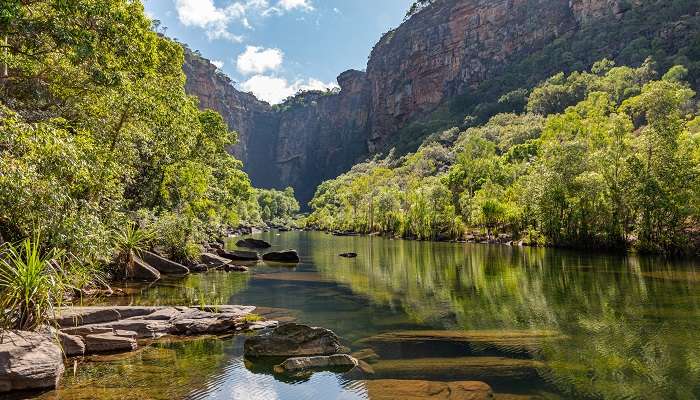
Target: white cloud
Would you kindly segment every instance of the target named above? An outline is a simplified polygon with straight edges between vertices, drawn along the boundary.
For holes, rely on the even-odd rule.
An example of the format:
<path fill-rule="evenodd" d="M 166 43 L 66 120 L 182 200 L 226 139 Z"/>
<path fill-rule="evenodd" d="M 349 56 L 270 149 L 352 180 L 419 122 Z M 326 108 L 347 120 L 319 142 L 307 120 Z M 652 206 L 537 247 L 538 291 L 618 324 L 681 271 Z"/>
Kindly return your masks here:
<path fill-rule="evenodd" d="M 324 83 L 320 80 L 311 78 L 306 81 L 300 80 L 290 83 L 286 79 L 278 77 L 262 75 L 255 75 L 239 85 L 243 91 L 251 92 L 260 99 L 272 104 L 278 104 L 288 97 L 293 95 L 300 91 L 313 90 L 323 90 L 338 87 L 336 83 Z"/>
<path fill-rule="evenodd" d="M 256 74 L 261 74 L 267 71 L 275 71 L 279 69 L 283 62 L 284 55 L 281 50 L 272 48 L 268 49 L 255 46 L 247 46 L 245 51 L 237 57 L 237 68 L 240 73 L 245 75 Z"/>
<path fill-rule="evenodd" d="M 299 9 L 307 12 L 314 10 L 311 0 L 279 0 L 275 6 L 271 6 L 269 0 L 240 0 L 231 2 L 224 7 L 217 7 L 213 0 L 174 0 L 179 20 L 184 26 L 192 26 L 204 29 L 209 39 L 224 39 L 236 42 L 242 42 L 242 36 L 231 33 L 229 29 L 232 22 L 237 21 L 242 26 L 251 30 L 253 27 L 248 16 L 252 14 L 261 16 L 280 15 L 292 10 Z"/>
<path fill-rule="evenodd" d="M 232 20 L 242 18 L 245 14 L 245 5 L 241 3 L 237 2 L 230 5 L 225 8 L 220 8 L 215 5 L 212 0 L 175 0 L 175 4 L 178 17 L 181 23 L 186 26 L 192 26 L 204 29 L 209 39 L 224 39 L 236 42 L 242 42 L 243 38 L 239 35 L 235 35 L 228 30 L 228 25 Z"/>
<path fill-rule="evenodd" d="M 211 62 L 215 67 L 216 65 L 217 69 L 222 69 L 224 65 L 224 62 L 219 60 L 211 60 Z"/>
<path fill-rule="evenodd" d="M 300 9 L 306 11 L 311 11 L 315 9 L 311 3 L 311 0 L 279 0 L 278 7 L 287 11 L 290 11 L 296 9 Z"/>

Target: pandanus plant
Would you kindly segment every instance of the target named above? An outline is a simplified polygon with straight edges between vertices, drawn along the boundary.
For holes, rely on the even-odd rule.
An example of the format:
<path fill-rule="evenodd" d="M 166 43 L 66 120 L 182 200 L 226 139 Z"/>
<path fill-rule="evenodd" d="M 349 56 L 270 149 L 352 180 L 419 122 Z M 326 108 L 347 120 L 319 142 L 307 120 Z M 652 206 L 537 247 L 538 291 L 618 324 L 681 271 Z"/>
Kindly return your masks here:
<path fill-rule="evenodd" d="M 51 321 L 54 314 L 54 308 L 59 306 L 65 293 L 64 277 L 60 261 L 63 257 L 63 253 L 54 249 L 42 252 L 38 235 L 33 239 L 26 239 L 18 244 L 3 243 L 0 247 L 0 311 L 0 328 L 6 329 L 29 330 L 35 330 Z"/>
<path fill-rule="evenodd" d="M 117 255 L 116 259 L 117 265 L 120 268 L 119 273 L 126 278 L 133 276 L 136 258 L 143 252 L 147 250 L 149 245 L 152 241 L 154 236 L 153 232 L 147 229 L 143 229 L 137 223 L 131 222 L 126 224 L 119 230 L 115 234 L 113 238 L 113 242 Z"/>

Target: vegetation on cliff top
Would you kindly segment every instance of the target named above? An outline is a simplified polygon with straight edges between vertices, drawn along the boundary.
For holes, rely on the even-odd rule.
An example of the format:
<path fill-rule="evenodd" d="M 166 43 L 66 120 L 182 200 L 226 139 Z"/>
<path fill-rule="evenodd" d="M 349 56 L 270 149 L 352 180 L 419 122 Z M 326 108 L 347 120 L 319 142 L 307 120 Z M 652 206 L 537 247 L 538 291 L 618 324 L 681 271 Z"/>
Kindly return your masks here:
<path fill-rule="evenodd" d="M 688 71 L 682 66 L 673 67 L 659 80 L 650 60 L 639 68 L 617 67 L 607 59 L 595 64 L 592 71 L 556 75 L 537 86 L 527 98 L 526 112 L 497 114 L 486 124 L 461 131 L 457 128 L 437 133 L 428 138 L 417 152 L 398 158 L 392 155 L 357 165 L 349 172 L 320 186 L 310 205 L 314 211 L 308 219 L 308 224 L 322 229 L 376 232 L 421 239 L 449 238 L 462 239 L 474 230 L 484 232 L 489 238 L 502 233 L 534 243 L 567 246 L 602 247 L 624 249 L 633 246 L 640 250 L 674 253 L 689 249 L 700 217 L 700 125 L 694 93 L 684 80 Z"/>

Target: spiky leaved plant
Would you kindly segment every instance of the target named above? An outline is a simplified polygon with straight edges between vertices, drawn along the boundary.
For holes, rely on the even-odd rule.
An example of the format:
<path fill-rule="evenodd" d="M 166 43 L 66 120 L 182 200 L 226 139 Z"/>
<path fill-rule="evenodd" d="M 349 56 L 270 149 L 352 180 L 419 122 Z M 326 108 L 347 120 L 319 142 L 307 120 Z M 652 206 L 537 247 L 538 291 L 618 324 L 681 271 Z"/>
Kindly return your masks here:
<path fill-rule="evenodd" d="M 113 237 L 113 244 L 117 255 L 116 260 L 117 266 L 120 268 L 119 273 L 124 277 L 128 278 L 133 274 L 135 263 L 135 258 L 139 256 L 142 252 L 147 250 L 154 237 L 154 233 L 147 229 L 141 228 L 136 222 L 130 222 L 125 224 L 122 228 L 116 231 Z"/>
<path fill-rule="evenodd" d="M 27 239 L 16 245 L 5 243 L 0 248 L 0 311 L 0 327 L 4 329 L 35 330 L 51 321 L 54 314 L 54 307 L 59 306 L 64 295 L 65 291 L 60 263 L 63 253 L 54 249 L 42 253 L 39 237 L 32 239 Z"/>

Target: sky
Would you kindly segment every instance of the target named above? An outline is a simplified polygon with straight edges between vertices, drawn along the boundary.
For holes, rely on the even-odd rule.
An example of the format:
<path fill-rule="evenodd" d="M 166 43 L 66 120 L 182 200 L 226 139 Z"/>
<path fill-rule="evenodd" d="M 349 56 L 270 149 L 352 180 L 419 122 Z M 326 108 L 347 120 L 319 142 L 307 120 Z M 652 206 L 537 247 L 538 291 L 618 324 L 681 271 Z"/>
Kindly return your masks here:
<path fill-rule="evenodd" d="M 331 88 L 337 87 L 336 76 L 348 69 L 365 70 L 369 53 L 382 34 L 399 25 L 413 0 L 144 0 L 146 11 L 151 18 L 161 21 L 161 29 L 169 36 L 189 45 L 193 50 L 198 50 L 232 79 L 239 90 L 253 93 L 260 99 L 276 104 L 300 90 Z"/>

